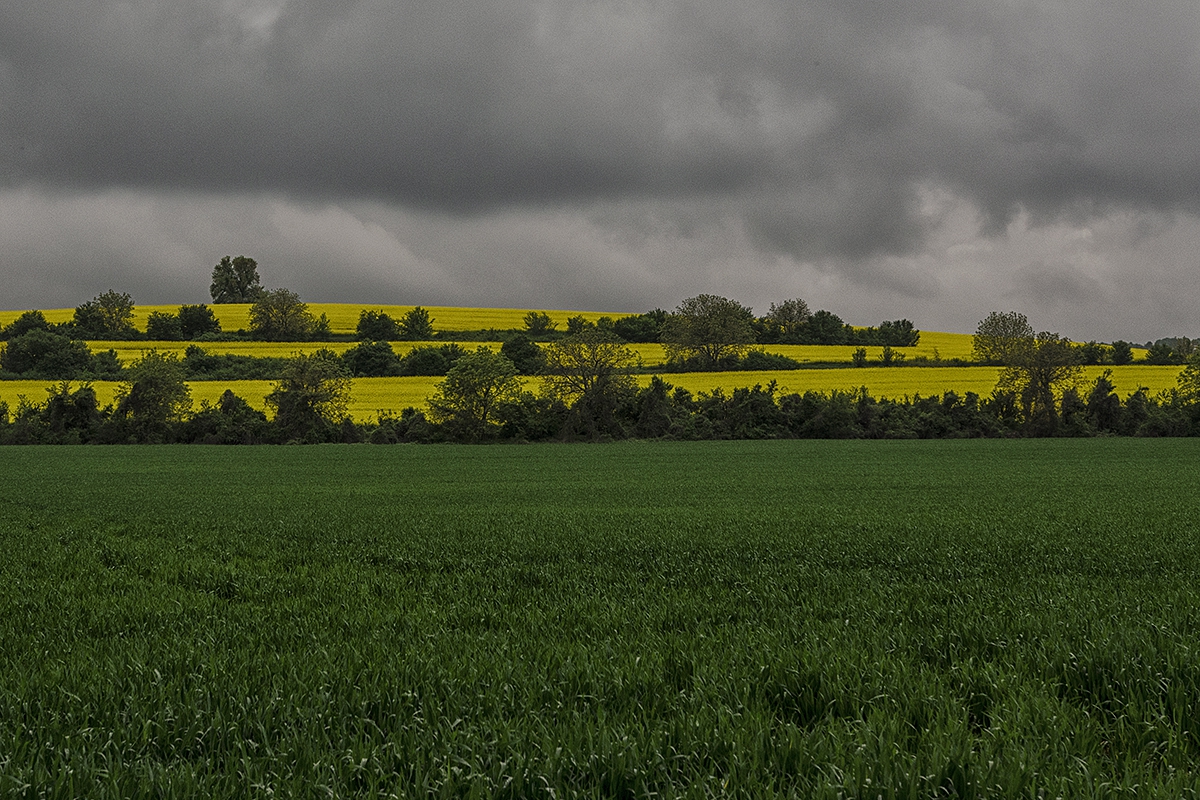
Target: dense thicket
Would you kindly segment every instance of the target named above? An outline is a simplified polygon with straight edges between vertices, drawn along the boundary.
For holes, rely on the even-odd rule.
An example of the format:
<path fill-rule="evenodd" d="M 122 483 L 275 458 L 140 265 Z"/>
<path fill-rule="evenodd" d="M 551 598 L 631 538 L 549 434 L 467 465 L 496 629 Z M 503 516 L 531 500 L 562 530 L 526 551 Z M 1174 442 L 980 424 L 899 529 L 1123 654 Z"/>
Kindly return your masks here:
<path fill-rule="evenodd" d="M 276 417 L 271 420 L 228 390 L 217 404 L 165 419 L 161 413 L 150 420 L 127 402 L 102 409 L 91 386 L 62 382 L 40 403 L 26 401 L 13 409 L 0 402 L 0 444 L 165 442 L 245 444 L 295 442 L 459 442 L 604 441 L 629 438 L 687 440 L 819 438 L 838 439 L 917 439 L 1054 436 L 1200 436 L 1200 368 L 1185 369 L 1179 388 L 1153 397 L 1143 388 L 1122 401 L 1105 375 L 1083 390 L 1068 388 L 1052 407 L 1027 411 L 1018 392 L 1000 389 L 984 399 L 974 393 L 878 400 L 866 390 L 780 394 L 774 384 L 694 395 L 658 377 L 641 389 L 626 380 L 609 381 L 600 393 L 587 386 L 576 391 L 520 392 L 512 382 L 512 368 L 496 369 L 481 378 L 481 369 L 507 360 L 490 353 L 487 365 L 466 359 L 439 396 L 438 413 L 431 415 L 409 407 L 398 415 L 387 411 L 370 422 L 354 422 L 345 414 L 349 375 L 338 359 L 319 354 L 291 364 L 288 380 L 280 381 L 272 396 Z M 486 397 L 482 408 L 471 395 L 473 385 L 504 386 Z M 142 397 L 134 381 L 125 396 Z M 332 397 L 323 380 L 337 381 Z M 324 370 L 314 378 L 313 365 Z"/>

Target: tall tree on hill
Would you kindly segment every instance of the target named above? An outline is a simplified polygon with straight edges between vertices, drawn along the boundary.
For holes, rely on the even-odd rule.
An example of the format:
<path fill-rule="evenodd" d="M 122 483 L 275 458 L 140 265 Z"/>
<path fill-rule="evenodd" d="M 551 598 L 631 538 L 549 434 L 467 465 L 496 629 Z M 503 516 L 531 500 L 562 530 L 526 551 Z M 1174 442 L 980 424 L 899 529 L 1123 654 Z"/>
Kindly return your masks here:
<path fill-rule="evenodd" d="M 232 257 L 225 255 L 213 269 L 210 290 L 213 301 L 218 304 L 237 303 L 250 303 L 256 301 L 263 294 L 264 290 L 261 285 L 256 262 L 253 258 L 242 256 Z"/>
<path fill-rule="evenodd" d="M 660 334 L 668 359 L 677 362 L 696 358 L 706 367 L 714 367 L 727 358 L 740 355 L 756 341 L 752 325 L 754 318 L 751 309 L 733 300 L 713 295 L 702 294 L 683 301 L 661 327 Z"/>

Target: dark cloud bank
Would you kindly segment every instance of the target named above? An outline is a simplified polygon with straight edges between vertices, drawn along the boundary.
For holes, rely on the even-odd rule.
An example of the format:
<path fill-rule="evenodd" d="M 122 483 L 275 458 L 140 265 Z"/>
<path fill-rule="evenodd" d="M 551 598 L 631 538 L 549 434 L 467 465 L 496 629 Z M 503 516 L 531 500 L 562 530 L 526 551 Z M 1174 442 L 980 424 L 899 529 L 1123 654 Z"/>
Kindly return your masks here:
<path fill-rule="evenodd" d="M 1022 308 L 1038 324 L 1081 338 L 1200 333 L 1192 281 L 1200 180 L 1200 9 L 1191 1 L 1132 4 L 828 0 L 824 2 L 356 2 L 41 1 L 0 6 L 0 235 L 7 251 L 0 307 L 74 303 L 110 285 L 138 285 L 144 302 L 204 299 L 210 265 L 228 251 L 258 255 L 268 283 L 290 285 L 313 299 L 642 309 L 712 290 L 756 305 L 798 294 L 862 324 L 907 315 L 923 327 L 968 330 L 991 308 Z"/>

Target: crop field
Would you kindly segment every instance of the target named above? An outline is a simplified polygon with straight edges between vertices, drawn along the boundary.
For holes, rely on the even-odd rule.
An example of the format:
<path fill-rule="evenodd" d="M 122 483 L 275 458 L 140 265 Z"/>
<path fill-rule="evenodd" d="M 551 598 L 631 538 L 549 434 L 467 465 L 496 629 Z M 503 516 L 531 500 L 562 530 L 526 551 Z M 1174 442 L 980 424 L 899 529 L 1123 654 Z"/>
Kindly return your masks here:
<path fill-rule="evenodd" d="M 1162 489 L 1200 482 L 1200 441 L 1097 440 L 674 443 L 520 447 L 8 448 L 0 459 L 0 794 L 17 797 L 569 797 L 1183 797 L 1200 785 L 1200 494 Z"/>
<path fill-rule="evenodd" d="M 423 306 L 429 312 L 436 330 L 522 329 L 528 309 L 511 309 Z M 343 334 L 355 332 L 361 312 L 365 310 L 383 311 L 397 320 L 414 307 L 409 305 L 344 304 L 339 303 L 308 303 L 309 311 L 316 316 L 327 315 L 332 333 Z M 210 304 L 209 307 L 220 322 L 224 330 L 233 331 L 250 328 L 250 304 Z M 548 310 L 544 311 L 564 331 L 569 317 L 580 316 L 593 322 L 603 316 L 618 317 L 626 314 L 611 312 Z M 177 313 L 179 304 L 167 305 L 138 305 L 134 311 L 134 326 L 144 332 L 150 312 Z M 74 309 L 51 309 L 42 311 L 48 321 L 55 323 L 69 321 L 73 317 Z M 0 311 L 0 327 L 12 323 L 23 311 Z"/>
<path fill-rule="evenodd" d="M 664 373 L 661 377 L 670 384 L 697 393 L 720 389 L 729 395 L 736 389 L 776 382 L 779 393 L 853 391 L 865 386 L 872 397 L 898 399 L 906 397 L 940 395 L 952 390 L 961 395 L 973 390 L 981 397 L 989 397 L 996 383 L 998 369 L 989 367 L 907 367 L 899 368 L 865 367 L 753 372 Z M 356 421 L 374 420 L 380 411 L 400 411 L 406 407 L 424 408 L 441 377 L 354 378 L 349 411 Z M 1175 387 L 1180 366 L 1154 367 L 1141 365 L 1108 368 L 1086 367 L 1081 388 L 1086 388 L 1106 369 L 1112 369 L 1112 379 L 1122 399 L 1144 385 L 1152 394 Z M 264 397 L 274 388 L 271 380 L 244 380 L 240 381 L 194 381 L 189 383 L 195 407 L 205 400 L 214 403 L 227 388 L 262 411 Z M 0 381 L 0 400 L 15 410 L 21 396 L 38 404 L 47 398 L 46 390 L 59 382 L 42 380 Z M 97 381 L 92 383 L 102 406 L 112 400 L 118 388 L 117 382 Z M 526 387 L 535 392 L 540 388 L 537 378 L 526 378 Z M 652 375 L 636 375 L 640 386 L 649 385 Z"/>
<path fill-rule="evenodd" d="M 292 357 L 298 354 L 310 354 L 321 349 L 328 349 L 340 355 L 359 342 L 258 342 L 238 341 L 234 342 L 142 341 L 96 341 L 87 343 L 92 352 L 114 350 L 121 364 L 129 364 L 139 359 L 147 350 L 154 349 L 161 353 L 172 353 L 182 357 L 189 346 L 198 345 L 209 355 L 235 355 L 255 357 Z M 391 343 L 394 352 L 402 356 L 418 346 L 440 346 L 453 343 L 445 339 L 431 342 L 420 342 L 404 341 Z M 468 351 L 483 346 L 498 351 L 502 342 L 456 342 Z"/>

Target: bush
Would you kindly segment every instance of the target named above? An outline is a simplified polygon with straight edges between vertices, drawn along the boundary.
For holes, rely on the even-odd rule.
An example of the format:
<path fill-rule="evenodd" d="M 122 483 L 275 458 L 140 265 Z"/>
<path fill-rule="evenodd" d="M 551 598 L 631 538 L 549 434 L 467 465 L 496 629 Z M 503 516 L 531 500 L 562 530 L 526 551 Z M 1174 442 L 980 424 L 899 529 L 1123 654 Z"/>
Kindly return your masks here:
<path fill-rule="evenodd" d="M 92 359 L 88 346 L 83 341 L 73 340 L 63 335 L 35 328 L 9 341 L 0 357 L 0 369 L 14 374 L 32 378 L 73 379 L 90 371 Z"/>
<path fill-rule="evenodd" d="M 395 353 L 389 342 L 385 341 L 363 342 L 343 352 L 342 358 L 352 375 L 356 377 L 382 377 L 401 375 L 401 360 Z"/>
<path fill-rule="evenodd" d="M 184 339 L 183 333 L 179 317 L 173 314 L 155 311 L 150 313 L 147 322 L 147 338 L 153 341 L 179 341 Z"/>
<path fill-rule="evenodd" d="M 400 359 L 400 375 L 409 376 L 433 376 L 446 375 L 454 365 L 466 352 L 460 345 L 452 344 L 437 346 L 430 345 L 414 347 L 410 352 Z"/>
<path fill-rule="evenodd" d="M 221 333 L 221 325 L 210 308 L 206 304 L 182 305 L 177 313 L 183 339 L 192 340 L 205 336 L 215 335 Z"/>
<path fill-rule="evenodd" d="M 401 339 L 399 327 L 394 319 L 383 311 L 362 310 L 360 314 L 356 330 L 356 338 L 361 341 L 395 341 Z"/>

